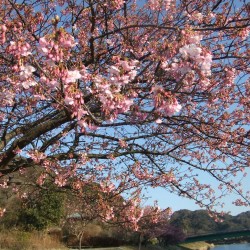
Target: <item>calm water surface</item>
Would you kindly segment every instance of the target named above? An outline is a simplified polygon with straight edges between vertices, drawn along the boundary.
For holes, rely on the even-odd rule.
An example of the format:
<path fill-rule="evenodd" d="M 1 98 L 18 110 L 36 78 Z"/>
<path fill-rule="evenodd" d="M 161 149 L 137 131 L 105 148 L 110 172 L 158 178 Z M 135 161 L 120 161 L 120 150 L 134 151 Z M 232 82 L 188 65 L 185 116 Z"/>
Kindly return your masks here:
<path fill-rule="evenodd" d="M 248 244 L 237 244 L 223 245 L 214 247 L 213 250 L 250 250 L 250 243 L 246 243 Z"/>

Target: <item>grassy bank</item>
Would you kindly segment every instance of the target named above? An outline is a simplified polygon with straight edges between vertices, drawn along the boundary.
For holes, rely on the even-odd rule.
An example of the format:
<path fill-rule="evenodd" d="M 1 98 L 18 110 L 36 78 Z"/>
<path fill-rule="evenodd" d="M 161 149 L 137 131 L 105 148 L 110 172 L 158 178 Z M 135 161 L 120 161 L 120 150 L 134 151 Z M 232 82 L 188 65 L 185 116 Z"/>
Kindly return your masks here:
<path fill-rule="evenodd" d="M 58 238 L 50 236 L 48 234 L 35 231 L 31 232 L 26 232 L 17 230 L 13 230 L 9 231 L 5 230 L 0 232 L 0 250 L 66 250 L 70 248 L 68 248 L 60 242 Z M 174 246 L 161 247 L 156 245 L 150 245 L 146 246 L 142 246 L 141 250 L 181 250 L 181 248 Z M 122 247 L 113 248 L 111 249 L 128 250 L 138 250 L 138 246 L 120 246 Z M 110 248 L 105 248 L 108 249 Z"/>
<path fill-rule="evenodd" d="M 49 236 L 49 235 L 36 232 L 24 232 L 16 230 L 12 230 L 14 231 L 0 231 L 0 249 L 23 250 L 44 250 L 55 249 L 66 250 L 67 248 L 59 242 L 59 240 L 55 238 Z"/>

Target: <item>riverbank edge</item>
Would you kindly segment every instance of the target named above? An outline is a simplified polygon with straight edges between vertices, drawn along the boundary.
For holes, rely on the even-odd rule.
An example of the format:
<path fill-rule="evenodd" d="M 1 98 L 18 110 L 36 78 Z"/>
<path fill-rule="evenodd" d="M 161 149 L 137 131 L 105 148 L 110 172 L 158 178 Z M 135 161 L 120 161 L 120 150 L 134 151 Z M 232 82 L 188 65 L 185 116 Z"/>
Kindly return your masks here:
<path fill-rule="evenodd" d="M 213 248 L 216 246 L 212 243 L 208 243 L 204 241 L 198 241 L 200 242 L 184 243 L 177 245 L 183 249 L 190 250 L 208 250 Z"/>

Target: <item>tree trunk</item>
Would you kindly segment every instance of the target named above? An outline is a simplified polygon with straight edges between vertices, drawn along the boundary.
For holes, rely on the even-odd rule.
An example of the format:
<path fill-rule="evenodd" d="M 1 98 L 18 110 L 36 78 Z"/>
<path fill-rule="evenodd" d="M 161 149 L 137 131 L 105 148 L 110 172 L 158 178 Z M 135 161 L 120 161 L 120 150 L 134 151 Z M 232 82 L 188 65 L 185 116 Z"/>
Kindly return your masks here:
<path fill-rule="evenodd" d="M 139 246 L 138 250 L 141 250 L 141 247 L 143 238 L 143 234 L 141 233 L 139 237 Z"/>
<path fill-rule="evenodd" d="M 83 232 L 80 233 L 79 242 L 79 250 L 81 250 L 82 244 L 82 242 Z"/>

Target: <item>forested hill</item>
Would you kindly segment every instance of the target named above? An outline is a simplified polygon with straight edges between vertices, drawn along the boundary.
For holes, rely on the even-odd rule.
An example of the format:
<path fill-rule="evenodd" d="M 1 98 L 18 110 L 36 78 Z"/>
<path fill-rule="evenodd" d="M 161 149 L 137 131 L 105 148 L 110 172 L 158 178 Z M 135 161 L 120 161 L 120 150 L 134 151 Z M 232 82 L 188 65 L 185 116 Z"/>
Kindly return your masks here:
<path fill-rule="evenodd" d="M 171 224 L 183 229 L 184 232 L 188 235 L 197 235 L 209 233 L 224 232 L 240 230 L 250 229 L 250 211 L 241 213 L 236 216 L 228 215 L 228 214 L 224 216 L 224 222 L 215 222 L 213 218 L 211 218 L 205 210 L 198 210 L 194 211 L 186 210 L 180 210 L 175 212 L 172 216 L 171 220 Z"/>

